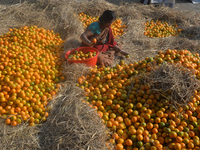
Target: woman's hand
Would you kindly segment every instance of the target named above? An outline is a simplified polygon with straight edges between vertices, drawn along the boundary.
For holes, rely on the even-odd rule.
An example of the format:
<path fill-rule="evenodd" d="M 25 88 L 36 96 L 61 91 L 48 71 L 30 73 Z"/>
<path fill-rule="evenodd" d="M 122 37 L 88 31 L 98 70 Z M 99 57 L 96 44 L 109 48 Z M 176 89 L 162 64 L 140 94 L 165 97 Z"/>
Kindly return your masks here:
<path fill-rule="evenodd" d="M 92 43 L 96 44 L 97 43 L 97 39 L 95 38 L 93 38 L 91 39 Z"/>
<path fill-rule="evenodd" d="M 90 30 L 86 30 L 80 37 L 80 38 L 83 42 L 84 43 L 89 46 L 91 47 L 95 45 L 95 43 L 93 43 L 93 39 L 89 40 L 88 37 L 93 35 L 93 34 Z"/>
<path fill-rule="evenodd" d="M 94 46 L 97 42 L 97 39 L 93 37 L 92 39 L 91 37 L 90 46 Z"/>

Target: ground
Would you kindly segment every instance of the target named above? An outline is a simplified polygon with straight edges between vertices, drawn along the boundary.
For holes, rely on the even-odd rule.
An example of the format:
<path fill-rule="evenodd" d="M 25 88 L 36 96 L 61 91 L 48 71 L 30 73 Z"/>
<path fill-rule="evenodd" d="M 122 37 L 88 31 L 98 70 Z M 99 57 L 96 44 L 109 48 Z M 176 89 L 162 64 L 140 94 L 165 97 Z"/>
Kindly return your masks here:
<path fill-rule="evenodd" d="M 195 12 L 200 13 L 200 4 L 194 4 L 189 0 L 175 0 L 175 4 L 173 9 L 177 9 L 190 11 L 194 10 Z M 140 3 L 140 0 L 105 0 L 107 1 L 114 4 L 120 5 L 122 3 Z M 0 0 L 0 5 L 6 5 L 15 4 L 26 1 L 34 1 L 32 0 Z M 77 0 L 80 1 L 84 1 L 82 0 Z"/>
<path fill-rule="evenodd" d="M 173 8 L 173 9 L 177 9 L 190 11 L 194 10 L 194 12 L 200 13 L 200 4 L 194 4 L 189 0 L 175 0 L 175 4 Z M 25 1 L 35 1 L 33 0 L 0 0 L 0 8 L 2 7 L 1 5 L 5 5 L 16 4 L 21 3 Z M 123 3 L 140 3 L 140 0 L 105 0 L 107 1 L 114 4 L 119 5 Z M 82 0 L 76 0 L 79 1 L 84 1 Z"/>
<path fill-rule="evenodd" d="M 189 0 L 175 0 L 175 4 L 173 9 L 177 9 L 190 11 L 194 10 L 195 12 L 200 13 L 200 4 L 194 4 Z M 127 3 L 125 2 L 132 3 L 138 3 L 141 1 L 139 0 L 105 0 L 111 3 L 113 3 L 119 5 L 121 4 L 119 3 Z"/>

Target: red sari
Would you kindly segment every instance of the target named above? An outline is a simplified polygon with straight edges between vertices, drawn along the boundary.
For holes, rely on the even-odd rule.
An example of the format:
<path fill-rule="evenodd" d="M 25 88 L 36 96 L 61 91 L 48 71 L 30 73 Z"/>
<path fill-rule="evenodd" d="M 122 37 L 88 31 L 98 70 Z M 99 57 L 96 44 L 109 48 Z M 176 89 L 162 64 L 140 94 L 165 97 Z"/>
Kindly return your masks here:
<path fill-rule="evenodd" d="M 101 52 L 104 52 L 111 49 L 112 48 L 118 44 L 116 43 L 118 42 L 114 41 L 114 38 L 111 27 L 109 27 L 108 35 L 108 39 L 106 43 L 104 44 L 99 45 L 97 44 L 93 47 L 96 48 Z"/>
<path fill-rule="evenodd" d="M 94 49 L 95 48 L 99 50 L 99 53 L 97 63 L 98 66 L 109 66 L 113 64 L 116 53 L 114 49 L 112 48 L 114 47 L 118 44 L 116 43 L 118 42 L 114 41 L 114 35 L 113 35 L 111 27 L 105 29 L 99 34 L 95 34 L 92 36 L 88 37 L 89 40 L 93 39 L 91 38 L 96 38 L 97 40 L 97 44 L 94 45 Z M 81 44 L 81 48 L 82 47 L 89 46 L 87 45 L 82 42 Z M 105 43 L 103 42 L 106 38 L 107 38 L 107 39 Z"/>
<path fill-rule="evenodd" d="M 101 52 L 104 52 L 111 49 L 112 48 L 118 44 L 116 43 L 118 42 L 114 41 L 114 35 L 113 35 L 111 27 L 105 29 L 99 34 L 95 34 L 92 36 L 88 37 L 89 41 L 92 38 L 100 39 L 101 40 L 97 40 L 100 42 L 95 45 L 94 44 L 94 48 L 98 49 L 100 53 Z M 81 47 L 89 46 L 87 45 L 82 42 L 81 45 Z M 106 43 L 101 42 L 106 39 L 105 38 L 108 36 L 108 41 L 107 39 Z"/>

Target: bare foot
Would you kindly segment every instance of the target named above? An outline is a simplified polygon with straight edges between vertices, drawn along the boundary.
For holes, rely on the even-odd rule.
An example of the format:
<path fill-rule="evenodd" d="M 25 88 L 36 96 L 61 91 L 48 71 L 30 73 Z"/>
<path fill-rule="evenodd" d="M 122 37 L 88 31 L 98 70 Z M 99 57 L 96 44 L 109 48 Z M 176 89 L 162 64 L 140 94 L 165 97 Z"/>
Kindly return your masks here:
<path fill-rule="evenodd" d="M 127 56 L 125 55 L 129 55 L 129 53 L 124 51 L 125 50 L 121 50 L 120 52 L 121 54 Z"/>

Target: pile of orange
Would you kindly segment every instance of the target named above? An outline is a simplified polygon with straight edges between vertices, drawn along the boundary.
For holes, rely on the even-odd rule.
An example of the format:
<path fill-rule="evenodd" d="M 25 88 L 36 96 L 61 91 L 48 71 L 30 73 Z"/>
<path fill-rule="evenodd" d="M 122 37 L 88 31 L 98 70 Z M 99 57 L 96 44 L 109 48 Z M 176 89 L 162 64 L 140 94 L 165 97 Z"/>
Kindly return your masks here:
<path fill-rule="evenodd" d="M 85 90 L 85 94 L 88 101 L 86 101 L 92 108 L 96 109 L 98 114 L 106 125 L 113 133 L 110 142 L 115 145 L 117 150 L 159 150 L 163 149 L 168 150 L 185 150 L 200 149 L 200 91 L 195 89 L 194 95 L 188 105 L 177 105 L 177 109 L 172 105 L 163 97 L 159 93 L 152 90 L 150 83 L 144 83 L 143 76 L 137 76 L 140 74 L 151 72 L 151 64 L 153 63 L 158 65 L 164 63 L 178 63 L 187 68 L 194 70 L 194 74 L 198 79 L 200 76 L 200 59 L 199 54 L 195 53 L 193 54 L 187 50 L 179 50 L 181 51 L 167 49 L 165 53 L 161 52 L 153 58 L 151 57 L 141 61 L 129 64 L 125 64 L 122 60 L 119 64 L 112 68 L 108 67 L 96 68 L 91 69 L 90 75 L 79 77 L 77 86 Z"/>
<path fill-rule="evenodd" d="M 60 58 L 60 52 L 63 51 L 62 46 L 63 42 L 59 34 L 55 34 L 53 31 L 47 30 L 43 28 L 39 28 L 35 26 L 25 26 L 19 29 L 14 28 L 5 34 L 0 36 L 0 116 L 6 119 L 5 123 L 14 126 L 23 122 L 28 122 L 32 126 L 46 120 L 48 113 L 46 107 L 49 100 L 51 100 L 58 90 L 60 81 L 65 79 L 62 72 L 62 61 Z"/>
<path fill-rule="evenodd" d="M 116 19 L 112 24 L 111 27 L 113 34 L 115 37 L 123 35 L 125 32 L 124 33 L 124 28 L 128 27 L 124 24 L 122 24 L 122 20 L 119 18 L 120 19 Z M 78 19 L 81 20 L 81 21 L 85 27 L 87 27 L 92 23 L 98 21 L 99 17 L 100 16 L 94 17 L 87 15 L 82 12 L 81 14 L 80 12 Z"/>
<path fill-rule="evenodd" d="M 145 25 L 145 29 L 144 34 L 145 35 L 149 37 L 153 37 L 153 38 L 157 37 L 164 38 L 162 37 L 174 36 L 178 36 L 179 34 L 182 30 L 183 29 L 177 29 L 178 25 L 177 24 L 171 25 L 170 26 L 167 22 L 163 21 L 155 20 L 156 21 L 152 20 L 151 21 L 147 21 L 144 25 Z"/>
<path fill-rule="evenodd" d="M 69 55 L 69 59 L 76 60 L 83 60 L 94 57 L 95 55 L 96 57 L 96 52 L 92 52 L 84 53 L 81 51 L 75 51 L 74 54 Z"/>

